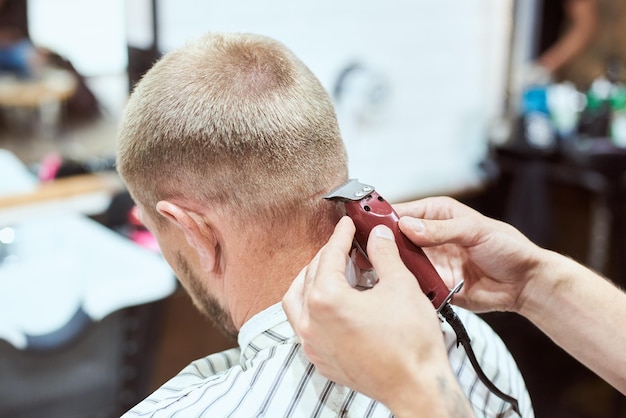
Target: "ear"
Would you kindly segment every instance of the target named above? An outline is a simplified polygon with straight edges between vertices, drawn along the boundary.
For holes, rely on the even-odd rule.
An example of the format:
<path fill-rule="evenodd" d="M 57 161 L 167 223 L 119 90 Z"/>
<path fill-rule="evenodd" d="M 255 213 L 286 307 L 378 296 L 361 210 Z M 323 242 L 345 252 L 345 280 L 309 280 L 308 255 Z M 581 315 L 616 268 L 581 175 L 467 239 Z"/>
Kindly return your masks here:
<path fill-rule="evenodd" d="M 212 226 L 204 220 L 201 216 L 170 201 L 159 201 L 156 205 L 157 212 L 182 231 L 187 242 L 191 247 L 195 249 L 200 258 L 202 268 L 206 271 L 213 271 L 218 264 L 219 248 L 219 242 Z"/>

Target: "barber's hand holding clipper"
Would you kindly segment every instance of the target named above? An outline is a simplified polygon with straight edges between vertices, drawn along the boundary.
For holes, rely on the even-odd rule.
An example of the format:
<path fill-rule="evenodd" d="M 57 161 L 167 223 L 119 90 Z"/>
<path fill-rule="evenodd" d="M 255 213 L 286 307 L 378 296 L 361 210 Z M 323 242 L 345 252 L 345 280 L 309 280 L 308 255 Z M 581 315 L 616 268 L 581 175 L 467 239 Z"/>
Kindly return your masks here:
<path fill-rule="evenodd" d="M 534 276 L 541 270 L 546 251 L 537 246 L 511 225 L 488 218 L 451 198 L 437 197 L 408 203 L 396 204 L 394 208 L 400 217 L 399 226 L 401 231 L 414 243 L 424 249 L 449 288 L 454 287 L 459 281 L 464 281 L 463 289 L 452 298 L 454 304 L 476 312 L 501 311 L 521 312 L 529 298 L 535 298 L 532 288 L 526 289 L 526 285 L 533 281 Z"/>
<path fill-rule="evenodd" d="M 304 351 L 321 373 L 336 382 L 352 388 L 384 403 L 399 417 L 413 417 L 416 410 L 428 410 L 431 416 L 448 417 L 454 411 L 462 411 L 468 416 L 473 416 L 473 412 L 450 367 L 437 315 L 431 303 L 421 290 L 418 283 L 402 262 L 391 229 L 381 225 L 374 228 L 369 237 L 367 250 L 369 258 L 379 277 L 379 283 L 371 289 L 361 292 L 351 287 L 346 279 L 346 267 L 356 228 L 350 218 L 344 217 L 338 224 L 333 235 L 308 266 L 303 269 L 283 299 L 283 306 L 303 345 Z"/>
<path fill-rule="evenodd" d="M 626 294 L 604 278 L 569 258 L 537 246 L 510 225 L 489 218 L 450 198 L 431 198 L 393 206 L 400 217 L 399 228 L 416 245 L 423 247 L 450 289 L 462 278 L 465 286 L 453 297 L 453 303 L 477 311 L 511 311 L 525 316 L 564 349 L 620 391 L 626 395 L 626 333 L 621 325 L 626 315 Z M 396 245 L 376 227 L 368 244 L 368 253 L 381 281 L 371 290 L 360 292 L 346 285 L 344 269 L 354 230 L 349 220 L 343 219 L 327 245 L 297 279 L 285 297 L 284 304 L 290 320 L 315 364 L 330 377 L 382 401 L 399 414 L 419 410 L 415 404 L 423 383 L 413 381 L 444 372 L 443 347 L 430 327 L 439 326 L 426 297 L 415 288 L 416 284 L 393 249 Z M 431 367 L 432 374 L 404 372 L 406 367 Z M 421 347 L 415 352 L 407 353 L 407 347 Z M 423 402 L 437 402 L 424 396 Z M 431 391 L 442 386 L 430 385 Z M 443 403 L 450 402 L 441 397 Z"/>

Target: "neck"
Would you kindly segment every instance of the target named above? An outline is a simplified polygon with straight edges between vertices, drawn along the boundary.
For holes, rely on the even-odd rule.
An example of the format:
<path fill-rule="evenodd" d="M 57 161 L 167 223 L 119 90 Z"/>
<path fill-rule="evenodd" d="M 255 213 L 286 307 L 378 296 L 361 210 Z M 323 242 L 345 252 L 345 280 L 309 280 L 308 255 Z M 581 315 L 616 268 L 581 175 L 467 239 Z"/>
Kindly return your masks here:
<path fill-rule="evenodd" d="M 302 269 L 309 263 L 331 235 L 337 222 L 341 216 L 335 204 L 329 205 L 322 201 L 319 213 L 315 220 L 311 219 L 312 210 L 305 208 L 299 212 L 295 210 L 287 219 L 270 224 L 258 225 L 253 220 L 246 222 L 244 228 L 230 227 L 224 242 L 231 244 L 225 261 L 227 267 L 224 293 L 226 304 L 237 330 L 254 315 L 272 305 L 281 301 L 292 282 Z"/>
<path fill-rule="evenodd" d="M 257 251 L 251 251 L 241 258 L 246 260 L 245 265 L 240 269 L 233 269 L 227 283 L 232 284 L 226 291 L 226 300 L 235 325 L 239 329 L 248 320 L 257 313 L 281 301 L 292 282 L 299 273 L 313 258 L 321 246 L 306 242 L 295 242 L 298 240 L 283 237 L 282 241 L 257 247 Z"/>

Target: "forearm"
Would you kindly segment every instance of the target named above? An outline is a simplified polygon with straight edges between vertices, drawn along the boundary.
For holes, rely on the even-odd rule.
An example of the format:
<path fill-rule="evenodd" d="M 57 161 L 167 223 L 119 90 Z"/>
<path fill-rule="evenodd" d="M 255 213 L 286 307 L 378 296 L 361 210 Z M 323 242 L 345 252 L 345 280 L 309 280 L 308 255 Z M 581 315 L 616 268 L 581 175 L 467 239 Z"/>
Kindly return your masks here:
<path fill-rule="evenodd" d="M 620 391 L 626 394 L 626 336 L 624 322 L 626 319 L 626 294 L 602 277 L 572 260 L 558 254 L 546 251 L 544 263 L 545 268 L 537 269 L 536 276 L 528 284 L 524 292 L 524 300 L 520 307 L 519 313 L 529 319 L 556 343 L 578 360 Z"/>
<path fill-rule="evenodd" d="M 554 45 L 550 48 L 538 59 L 538 63 L 543 67 L 552 72 L 558 71 L 560 69 L 568 62 L 576 56 L 584 47 L 587 43 L 593 32 L 585 30 L 584 32 L 571 32 L 567 34 Z"/>
<path fill-rule="evenodd" d="M 448 365 L 444 367 L 423 367 L 391 391 L 381 391 L 385 398 L 381 401 L 388 406 L 397 418 L 411 418 L 419 415 L 420 411 L 428 411 L 428 416 L 435 418 L 475 418 L 474 413 L 469 401 L 463 392 Z"/>
<path fill-rule="evenodd" d="M 595 0 L 574 0 L 569 6 L 567 12 L 571 25 L 561 38 L 538 59 L 540 65 L 552 72 L 557 71 L 584 49 L 592 40 L 595 33 L 597 24 L 596 19 Z"/>

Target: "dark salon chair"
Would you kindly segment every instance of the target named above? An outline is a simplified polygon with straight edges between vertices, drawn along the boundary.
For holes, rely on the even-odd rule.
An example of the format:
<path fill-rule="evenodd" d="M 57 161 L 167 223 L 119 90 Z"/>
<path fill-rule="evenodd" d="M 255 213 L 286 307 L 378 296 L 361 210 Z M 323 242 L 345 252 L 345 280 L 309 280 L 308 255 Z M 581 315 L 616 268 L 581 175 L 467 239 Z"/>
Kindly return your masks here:
<path fill-rule="evenodd" d="M 90 321 L 85 313 L 79 313 L 73 317 L 68 329 L 32 339 L 27 349 L 19 349 L 0 339 L 0 417 L 23 418 L 74 418 L 109 418 L 118 417 L 148 394 L 150 374 L 155 350 L 160 314 L 161 301 L 116 311 L 99 322 Z"/>
<path fill-rule="evenodd" d="M 160 255 L 140 247 L 121 235 L 86 217 L 71 215 L 52 215 L 26 221 L 15 226 L 0 228 L 16 239 L 0 251 L 0 361 L 0 417 L 15 418 L 108 418 L 117 417 L 148 395 L 163 302 L 175 289 L 176 281 L 170 269 Z"/>

